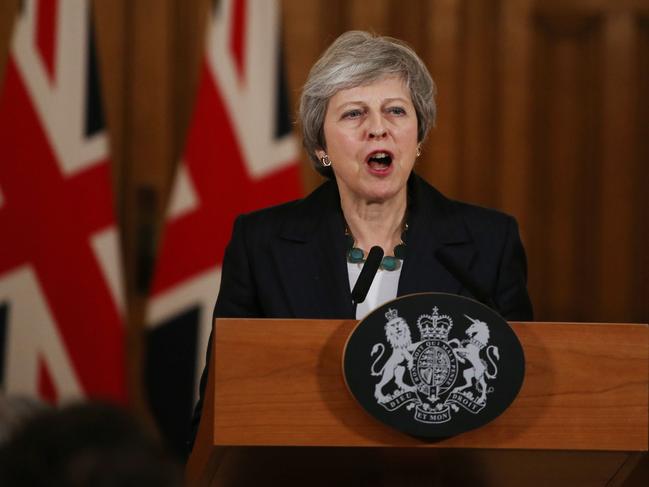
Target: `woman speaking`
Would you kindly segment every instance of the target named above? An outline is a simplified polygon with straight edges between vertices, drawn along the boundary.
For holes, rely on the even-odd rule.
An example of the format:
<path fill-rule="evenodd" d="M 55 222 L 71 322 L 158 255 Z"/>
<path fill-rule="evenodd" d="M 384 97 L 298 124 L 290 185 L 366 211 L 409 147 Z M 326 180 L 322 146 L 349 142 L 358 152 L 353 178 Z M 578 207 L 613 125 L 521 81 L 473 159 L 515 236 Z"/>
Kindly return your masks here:
<path fill-rule="evenodd" d="M 461 294 L 483 301 L 509 320 L 532 320 L 532 310 L 526 287 L 526 260 L 515 220 L 507 214 L 447 199 L 413 172 L 422 144 L 435 120 L 435 87 L 427 68 L 411 48 L 395 39 L 354 31 L 341 35 L 312 67 L 301 97 L 299 113 L 305 147 L 319 173 L 329 179 L 306 198 L 238 217 L 224 258 L 221 285 L 214 312 L 215 317 L 338 318 L 363 318 L 370 310 L 400 295 L 431 291 Z M 384 250 L 384 256 L 364 302 L 355 304 L 351 293 L 370 248 L 377 246 Z M 201 395 L 194 420 L 194 433 L 199 420 L 207 374 L 205 370 L 201 379 Z"/>

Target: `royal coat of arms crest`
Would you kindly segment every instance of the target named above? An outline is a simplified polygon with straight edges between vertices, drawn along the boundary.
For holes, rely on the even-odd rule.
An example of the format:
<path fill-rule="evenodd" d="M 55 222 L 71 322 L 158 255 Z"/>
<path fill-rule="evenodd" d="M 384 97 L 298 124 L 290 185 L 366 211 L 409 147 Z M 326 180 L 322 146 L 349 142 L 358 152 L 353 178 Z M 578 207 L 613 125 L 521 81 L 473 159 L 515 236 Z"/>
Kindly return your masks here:
<path fill-rule="evenodd" d="M 459 296 L 437 293 L 423 293 L 397 299 L 374 311 L 363 320 L 349 338 L 345 352 L 344 365 L 345 380 L 352 393 L 365 409 L 381 420 L 405 432 L 421 437 L 441 437 L 450 436 L 485 424 L 503 412 L 515 398 L 522 384 L 524 373 L 524 356 L 518 339 L 505 320 L 492 310 L 473 300 Z"/>
<path fill-rule="evenodd" d="M 488 393 L 494 390 L 487 385 L 487 380 L 497 377 L 498 346 L 488 345 L 489 327 L 485 322 L 464 315 L 470 325 L 465 331 L 467 338 L 460 340 L 456 338 L 449 339 L 449 333 L 453 327 L 453 319 L 447 315 L 440 315 L 438 307 L 434 307 L 432 313 L 419 316 L 416 323 L 419 333 L 419 341 L 413 342 L 410 329 L 406 321 L 399 316 L 396 309 L 389 309 L 385 314 L 386 319 L 385 328 L 386 339 L 392 350 L 390 356 L 377 372 L 378 363 L 382 361 L 387 349 L 383 343 L 375 343 L 370 354 L 375 358 L 371 368 L 371 375 L 382 377 L 375 387 L 374 394 L 377 402 L 390 412 L 405 405 L 408 410 L 415 409 L 414 420 L 426 423 L 440 423 L 450 420 L 452 412 L 461 407 L 473 414 L 479 413 L 486 405 Z M 460 369 L 465 383 L 457 385 Z"/>

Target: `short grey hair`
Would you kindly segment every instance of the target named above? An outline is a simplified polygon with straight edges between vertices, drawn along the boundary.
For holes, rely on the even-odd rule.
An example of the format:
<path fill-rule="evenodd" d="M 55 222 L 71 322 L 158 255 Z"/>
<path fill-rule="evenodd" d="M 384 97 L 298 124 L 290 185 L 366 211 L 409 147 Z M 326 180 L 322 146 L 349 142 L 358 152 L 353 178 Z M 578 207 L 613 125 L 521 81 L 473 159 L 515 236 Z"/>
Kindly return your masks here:
<path fill-rule="evenodd" d="M 329 101 L 338 91 L 368 84 L 386 77 L 394 76 L 401 77 L 408 87 L 417 117 L 418 127 L 417 142 L 423 142 L 434 123 L 436 114 L 435 95 L 435 85 L 425 65 L 412 48 L 402 41 L 390 37 L 374 35 L 363 31 L 348 31 L 337 38 L 314 65 L 311 70 L 302 91 L 299 108 L 299 119 L 301 124 L 304 147 L 311 158 L 317 171 L 328 178 L 334 177 L 330 167 L 323 167 L 317 158 L 316 149 L 327 149 L 324 134 L 324 121 Z"/>

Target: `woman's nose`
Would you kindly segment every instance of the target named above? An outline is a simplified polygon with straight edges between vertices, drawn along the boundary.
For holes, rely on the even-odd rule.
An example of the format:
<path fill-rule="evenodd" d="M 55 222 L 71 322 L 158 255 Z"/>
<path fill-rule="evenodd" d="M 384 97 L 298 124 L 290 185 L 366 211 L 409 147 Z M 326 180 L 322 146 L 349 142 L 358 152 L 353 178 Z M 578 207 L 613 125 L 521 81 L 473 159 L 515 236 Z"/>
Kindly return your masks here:
<path fill-rule="evenodd" d="M 384 137 L 387 133 L 382 117 L 378 115 L 374 115 L 369 118 L 368 135 L 369 139 L 379 139 Z"/>
<path fill-rule="evenodd" d="M 378 139 L 383 138 L 386 134 L 387 133 L 385 129 L 381 127 L 382 128 L 379 128 L 373 129 L 369 131 L 369 138 L 372 139 Z"/>

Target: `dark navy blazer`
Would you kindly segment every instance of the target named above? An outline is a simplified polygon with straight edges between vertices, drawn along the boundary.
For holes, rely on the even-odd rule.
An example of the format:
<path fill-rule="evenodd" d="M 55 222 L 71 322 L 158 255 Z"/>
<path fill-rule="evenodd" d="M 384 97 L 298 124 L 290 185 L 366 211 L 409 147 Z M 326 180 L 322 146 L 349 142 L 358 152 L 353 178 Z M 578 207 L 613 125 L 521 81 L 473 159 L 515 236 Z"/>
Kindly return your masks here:
<path fill-rule="evenodd" d="M 315 318 L 351 319 L 355 317 L 347 271 L 345 226 L 336 182 L 332 180 L 324 183 L 306 198 L 241 216 L 236 219 L 231 240 L 226 250 L 222 271 L 220 290 L 214 311 L 214 317 Z M 398 295 L 430 291 L 452 293 L 474 297 L 437 258 L 441 250 L 487 294 L 493 307 L 507 320 L 532 321 L 532 308 L 526 286 L 527 274 L 525 254 L 514 218 L 500 212 L 448 199 L 413 172 L 408 182 L 408 229 L 404 237 L 407 251 L 399 280 Z M 207 367 L 201 376 L 200 396 L 192 423 L 191 442 L 197 430 L 207 378 Z M 208 365 L 211 346 L 208 346 Z"/>

